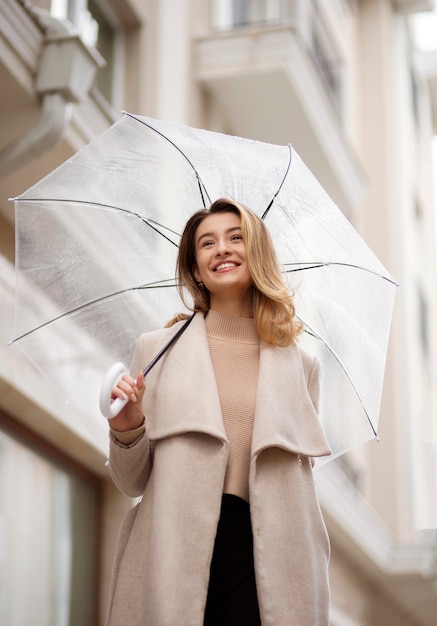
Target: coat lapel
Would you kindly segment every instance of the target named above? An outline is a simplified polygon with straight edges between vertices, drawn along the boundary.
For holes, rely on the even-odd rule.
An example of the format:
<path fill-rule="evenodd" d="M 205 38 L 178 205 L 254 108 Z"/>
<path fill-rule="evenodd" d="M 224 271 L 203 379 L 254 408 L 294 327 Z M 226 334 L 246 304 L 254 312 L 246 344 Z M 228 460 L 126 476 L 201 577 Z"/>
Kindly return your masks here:
<path fill-rule="evenodd" d="M 315 457 L 330 454 L 330 450 L 317 414 L 309 394 L 300 351 L 295 344 L 281 349 L 261 342 L 260 360 L 255 419 L 251 454 L 256 455 L 264 449 L 271 447 L 279 447 L 294 453 Z"/>
<path fill-rule="evenodd" d="M 211 359 L 203 315 L 200 313 L 195 315 L 191 324 L 160 362 L 148 376 L 145 408 L 148 414 L 148 433 L 151 440 L 189 432 L 205 433 L 225 441 L 227 440 L 221 414 L 220 402 Z M 166 336 L 166 341 L 178 330 L 171 328 Z"/>

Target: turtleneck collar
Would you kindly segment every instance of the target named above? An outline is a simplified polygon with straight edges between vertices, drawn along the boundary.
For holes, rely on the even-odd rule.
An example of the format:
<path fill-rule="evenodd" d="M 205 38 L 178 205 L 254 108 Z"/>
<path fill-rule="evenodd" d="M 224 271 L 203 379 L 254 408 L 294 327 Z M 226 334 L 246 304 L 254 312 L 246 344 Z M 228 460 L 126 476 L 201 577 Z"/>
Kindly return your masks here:
<path fill-rule="evenodd" d="M 260 339 L 256 329 L 256 325 L 254 319 L 248 318 L 242 318 L 217 312 L 210 309 L 205 319 L 206 330 L 208 337 L 237 342 L 242 343 L 259 343 Z"/>

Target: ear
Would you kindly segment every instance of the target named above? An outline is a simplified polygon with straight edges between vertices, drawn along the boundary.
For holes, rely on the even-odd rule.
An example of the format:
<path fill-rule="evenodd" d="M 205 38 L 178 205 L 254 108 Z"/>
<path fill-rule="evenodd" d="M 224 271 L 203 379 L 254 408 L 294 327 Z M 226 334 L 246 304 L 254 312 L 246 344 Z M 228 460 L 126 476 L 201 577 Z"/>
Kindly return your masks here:
<path fill-rule="evenodd" d="M 201 278 L 197 265 L 194 265 L 192 269 L 193 274 L 196 281 L 199 282 L 201 281 Z"/>

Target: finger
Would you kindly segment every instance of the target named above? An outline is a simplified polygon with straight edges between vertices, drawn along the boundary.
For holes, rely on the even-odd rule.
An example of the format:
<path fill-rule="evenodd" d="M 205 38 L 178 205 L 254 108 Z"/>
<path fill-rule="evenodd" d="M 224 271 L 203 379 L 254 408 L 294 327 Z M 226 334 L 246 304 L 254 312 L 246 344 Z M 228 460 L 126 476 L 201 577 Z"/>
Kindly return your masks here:
<path fill-rule="evenodd" d="M 137 381 L 129 375 L 127 374 L 122 377 L 120 382 L 123 381 L 123 382 L 128 384 L 129 385 L 133 388 L 137 383 Z"/>
<path fill-rule="evenodd" d="M 111 398 L 113 401 L 116 398 L 118 398 L 122 400 L 126 400 L 128 397 L 128 396 L 123 390 L 118 387 L 115 387 L 112 389 Z"/>
<path fill-rule="evenodd" d="M 130 401 L 134 403 L 138 401 L 138 397 L 139 389 L 138 391 L 137 381 L 130 376 L 126 374 L 117 384 L 113 389 L 112 397 L 119 397 L 124 400 L 128 399 Z"/>
<path fill-rule="evenodd" d="M 122 391 L 126 396 L 126 397 L 130 397 L 134 392 L 135 394 L 135 385 L 131 385 L 127 382 L 121 380 L 114 389 L 118 389 Z"/>
<path fill-rule="evenodd" d="M 136 383 L 139 390 L 145 388 L 145 379 L 143 371 L 140 371 L 137 377 L 137 379 Z"/>

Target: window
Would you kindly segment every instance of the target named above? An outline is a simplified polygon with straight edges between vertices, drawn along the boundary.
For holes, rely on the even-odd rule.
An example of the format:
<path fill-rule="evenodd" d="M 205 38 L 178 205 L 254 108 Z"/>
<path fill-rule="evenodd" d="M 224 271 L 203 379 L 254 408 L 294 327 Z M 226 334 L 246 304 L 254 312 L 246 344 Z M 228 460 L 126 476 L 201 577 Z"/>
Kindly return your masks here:
<path fill-rule="evenodd" d="M 49 626 L 96 626 L 96 582 L 97 530 L 99 490 L 93 481 L 62 465 L 28 444 L 24 439 L 16 438 L 13 431 L 0 430 L 0 624 L 19 626 L 38 624 Z"/>
<path fill-rule="evenodd" d="M 113 103 L 116 98 L 116 69 L 117 41 L 118 37 L 116 32 L 105 15 L 100 9 L 98 3 L 93 0 L 89 0 L 88 7 L 92 22 L 98 25 L 96 33 L 96 39 L 95 46 L 106 61 L 106 66 L 99 71 L 96 76 L 95 85 L 108 102 Z"/>
<path fill-rule="evenodd" d="M 119 72 L 122 47 L 122 31 L 114 17 L 109 10 L 108 5 L 98 0 L 51 0 L 51 14 L 61 19 L 68 19 L 77 29 L 84 43 L 91 47 L 95 47 L 106 61 L 106 65 L 98 70 L 94 84 L 107 101 L 116 108 L 120 108 L 120 97 L 122 90 L 120 82 L 121 77 Z"/>
<path fill-rule="evenodd" d="M 283 22 L 292 10 L 296 0 L 286 0 L 286 2 L 281 2 L 281 0 L 210 0 L 211 26 L 214 29 L 231 29 L 237 27 L 261 24 L 274 24 Z"/>

